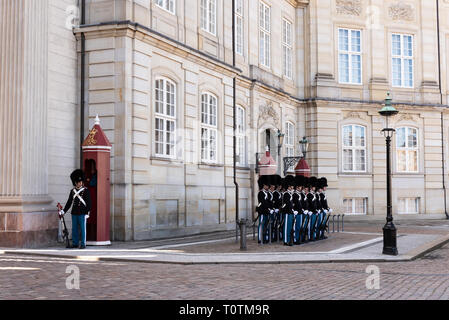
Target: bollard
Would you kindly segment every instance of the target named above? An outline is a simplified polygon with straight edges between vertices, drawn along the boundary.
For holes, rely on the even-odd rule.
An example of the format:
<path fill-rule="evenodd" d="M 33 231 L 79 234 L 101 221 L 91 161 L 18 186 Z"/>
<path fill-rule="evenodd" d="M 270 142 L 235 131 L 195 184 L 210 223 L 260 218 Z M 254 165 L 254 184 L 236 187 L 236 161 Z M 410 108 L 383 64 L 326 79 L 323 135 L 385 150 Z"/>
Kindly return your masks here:
<path fill-rule="evenodd" d="M 346 215 L 342 214 L 342 232 L 344 232 L 344 216 Z"/>
<path fill-rule="evenodd" d="M 340 214 L 338 214 L 337 217 L 337 232 L 340 232 Z"/>
<path fill-rule="evenodd" d="M 334 224 L 335 216 L 337 215 L 332 215 L 332 219 L 333 229 L 333 234 L 335 231 Z"/>
<path fill-rule="evenodd" d="M 240 231 L 240 249 L 241 251 L 245 251 L 247 250 L 247 246 L 246 241 L 247 240 L 246 231 L 247 219 L 240 219 L 238 223 Z"/>

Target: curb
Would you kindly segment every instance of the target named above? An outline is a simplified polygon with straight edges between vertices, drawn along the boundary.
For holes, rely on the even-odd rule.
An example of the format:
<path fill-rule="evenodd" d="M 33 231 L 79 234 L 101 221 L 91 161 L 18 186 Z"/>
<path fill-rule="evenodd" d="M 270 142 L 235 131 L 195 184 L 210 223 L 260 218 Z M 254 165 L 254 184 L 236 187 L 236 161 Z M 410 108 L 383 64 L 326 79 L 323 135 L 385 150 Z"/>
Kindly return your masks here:
<path fill-rule="evenodd" d="M 29 256 L 37 256 L 57 258 L 77 260 L 90 261 L 119 262 L 133 262 L 144 263 L 163 264 L 186 265 L 194 265 L 245 264 L 302 264 L 325 263 L 371 263 L 406 262 L 415 260 L 434 250 L 435 250 L 449 243 L 449 234 L 448 234 L 420 246 L 410 251 L 400 258 L 395 259 L 393 258 L 387 259 L 389 258 L 344 258 L 344 256 L 338 259 L 331 258 L 327 259 L 309 260 L 287 260 L 265 261 L 257 260 L 251 261 L 247 260 L 243 261 L 184 261 L 178 260 L 171 261 L 166 259 L 164 260 L 146 260 L 139 258 L 121 258 L 94 256 L 70 255 L 43 253 L 28 252 L 24 251 L 18 252 L 10 250 L 0 250 L 0 254 L 24 255 Z"/>

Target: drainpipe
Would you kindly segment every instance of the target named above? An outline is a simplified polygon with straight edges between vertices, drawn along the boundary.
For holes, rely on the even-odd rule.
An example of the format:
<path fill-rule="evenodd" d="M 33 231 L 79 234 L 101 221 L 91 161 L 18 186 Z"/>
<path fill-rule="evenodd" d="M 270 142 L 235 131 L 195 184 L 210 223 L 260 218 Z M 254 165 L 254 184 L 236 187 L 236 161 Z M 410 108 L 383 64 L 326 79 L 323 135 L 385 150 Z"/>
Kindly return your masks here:
<path fill-rule="evenodd" d="M 443 111 L 441 111 L 441 131 L 442 153 L 442 180 L 444 195 L 444 207 L 446 219 L 449 219 L 449 215 L 447 211 L 447 205 L 445 179 L 445 164 L 444 141 L 444 130 Z M 442 86 L 441 81 L 441 60 L 440 37 L 440 33 L 439 10 L 439 0 L 436 0 L 437 27 L 437 31 L 438 53 L 438 65 L 439 81 L 440 103 L 442 106 L 443 104 Z"/>
<path fill-rule="evenodd" d="M 80 169 L 84 168 L 83 167 L 83 159 L 82 144 L 84 140 L 84 121 L 85 111 L 84 113 L 85 105 L 85 36 L 83 32 L 81 32 L 81 72 L 80 76 L 81 80 L 80 87 L 80 141 Z M 86 10 L 85 12 L 86 4 L 85 0 L 81 0 L 81 25 L 85 25 Z"/>
<path fill-rule="evenodd" d="M 236 212 L 235 216 L 236 230 L 236 242 L 238 241 L 239 221 L 239 185 L 237 181 L 236 172 L 236 132 L 237 128 L 236 117 L 236 76 L 234 76 L 233 81 L 233 178 L 236 192 L 235 193 L 235 208 Z M 232 0 L 232 39 L 233 61 L 233 68 L 236 64 L 235 39 L 235 0 Z M 241 235 L 241 237 L 246 236 L 247 235 Z"/>

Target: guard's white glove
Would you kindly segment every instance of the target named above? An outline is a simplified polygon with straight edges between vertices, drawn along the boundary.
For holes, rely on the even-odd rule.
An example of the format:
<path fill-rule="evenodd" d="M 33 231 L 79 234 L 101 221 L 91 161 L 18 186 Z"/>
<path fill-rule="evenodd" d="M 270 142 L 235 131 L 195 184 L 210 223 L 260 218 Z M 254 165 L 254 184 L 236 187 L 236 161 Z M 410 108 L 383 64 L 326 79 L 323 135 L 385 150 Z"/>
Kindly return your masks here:
<path fill-rule="evenodd" d="M 327 215 L 328 214 L 328 210 L 324 209 L 324 211 Z"/>
<path fill-rule="evenodd" d="M 275 209 L 275 213 L 279 213 L 279 209 Z"/>
<path fill-rule="evenodd" d="M 273 214 L 274 210 L 272 209 L 270 209 L 270 214 Z"/>
<path fill-rule="evenodd" d="M 64 210 L 61 210 L 58 212 L 60 217 L 64 216 L 65 214 Z"/>
<path fill-rule="evenodd" d="M 295 217 L 298 213 L 298 211 L 294 211 L 294 212 Z"/>

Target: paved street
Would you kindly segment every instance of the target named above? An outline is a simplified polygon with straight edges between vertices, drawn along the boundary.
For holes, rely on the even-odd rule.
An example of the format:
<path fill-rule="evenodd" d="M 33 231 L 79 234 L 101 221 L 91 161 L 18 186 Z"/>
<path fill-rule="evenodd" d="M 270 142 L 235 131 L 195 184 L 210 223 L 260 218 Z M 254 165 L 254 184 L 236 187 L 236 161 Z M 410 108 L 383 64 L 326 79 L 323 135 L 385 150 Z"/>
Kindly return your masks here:
<path fill-rule="evenodd" d="M 380 274 L 379 289 L 367 289 L 366 282 L 369 275 L 365 269 L 371 264 L 361 263 L 296 264 L 222 265 L 186 265 L 154 264 L 130 262 L 95 262 L 32 256 L 4 254 L 0 256 L 0 299 L 449 299 L 449 244 L 446 245 L 414 261 L 408 262 L 378 263 Z M 80 289 L 67 290 L 65 281 L 71 274 L 66 272 L 66 267 L 76 265 L 80 272 Z"/>

